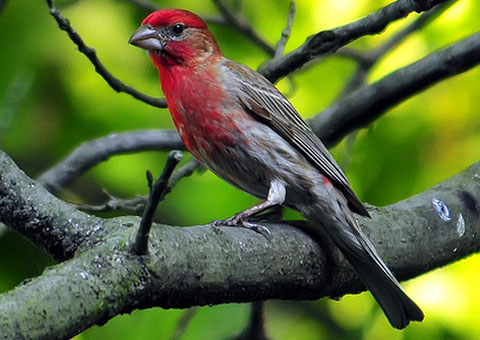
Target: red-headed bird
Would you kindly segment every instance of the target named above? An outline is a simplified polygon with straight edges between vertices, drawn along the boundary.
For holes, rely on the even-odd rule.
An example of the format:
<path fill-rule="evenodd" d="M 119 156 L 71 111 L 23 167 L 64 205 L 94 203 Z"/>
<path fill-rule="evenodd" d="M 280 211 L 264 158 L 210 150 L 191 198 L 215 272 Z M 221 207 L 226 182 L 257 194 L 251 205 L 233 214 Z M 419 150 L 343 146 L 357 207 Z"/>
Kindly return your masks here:
<path fill-rule="evenodd" d="M 216 174 L 233 185 L 265 201 L 233 216 L 221 223 L 229 225 L 239 225 L 262 232 L 269 232 L 257 224 L 249 222 L 247 218 L 272 206 L 283 205 L 297 210 L 332 240 L 350 263 L 378 302 L 392 325 L 400 329 L 406 327 L 411 320 L 422 321 L 424 316 L 421 310 L 405 293 L 389 269 L 379 256 L 371 243 L 363 234 L 353 215 L 369 216 L 368 212 L 353 192 L 345 175 L 322 143 L 289 102 L 272 83 L 254 70 L 228 59 L 222 54 L 216 41 L 201 18 L 187 10 L 167 9 L 150 14 L 130 39 L 130 43 L 147 50 L 159 72 L 161 84 L 173 121 L 186 147 L 199 161 Z"/>

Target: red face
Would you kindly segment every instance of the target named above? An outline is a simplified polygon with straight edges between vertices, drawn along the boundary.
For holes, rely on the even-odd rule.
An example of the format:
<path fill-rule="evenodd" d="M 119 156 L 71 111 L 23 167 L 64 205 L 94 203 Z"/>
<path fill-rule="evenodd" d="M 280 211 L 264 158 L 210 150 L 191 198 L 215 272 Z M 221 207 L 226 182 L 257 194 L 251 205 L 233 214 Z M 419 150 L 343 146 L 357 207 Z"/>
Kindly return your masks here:
<path fill-rule="evenodd" d="M 131 38 L 129 42 L 148 51 L 157 67 L 167 67 L 172 65 L 191 64 L 199 60 L 205 60 L 205 57 L 219 51 L 217 43 L 200 17 L 186 10 L 172 9 L 162 10 L 151 13 L 142 23 L 142 25 Z"/>

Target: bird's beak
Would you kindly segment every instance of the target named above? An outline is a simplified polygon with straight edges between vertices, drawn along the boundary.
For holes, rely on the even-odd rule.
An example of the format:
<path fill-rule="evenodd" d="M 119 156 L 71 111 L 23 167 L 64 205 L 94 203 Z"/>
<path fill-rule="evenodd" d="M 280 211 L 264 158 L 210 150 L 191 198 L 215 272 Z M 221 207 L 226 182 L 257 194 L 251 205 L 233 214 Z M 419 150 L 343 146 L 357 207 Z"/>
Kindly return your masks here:
<path fill-rule="evenodd" d="M 160 51 L 164 49 L 166 45 L 166 40 L 162 39 L 158 31 L 150 26 L 146 25 L 142 25 L 131 37 L 128 43 L 150 51 Z"/>

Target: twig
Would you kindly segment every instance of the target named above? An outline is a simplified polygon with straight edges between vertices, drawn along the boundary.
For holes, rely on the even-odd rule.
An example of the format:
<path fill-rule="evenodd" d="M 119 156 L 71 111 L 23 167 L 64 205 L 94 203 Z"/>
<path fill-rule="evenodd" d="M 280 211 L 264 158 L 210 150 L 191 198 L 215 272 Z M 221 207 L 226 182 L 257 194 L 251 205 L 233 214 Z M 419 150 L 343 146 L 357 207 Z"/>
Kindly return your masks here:
<path fill-rule="evenodd" d="M 203 166 L 194 158 L 192 158 L 184 165 L 177 170 L 172 176 L 170 180 L 162 198 L 171 191 L 171 190 L 180 180 L 193 174 L 194 171 L 198 170 L 203 169 Z"/>
<path fill-rule="evenodd" d="M 416 20 L 406 27 L 398 32 L 370 53 L 370 58 L 375 61 L 377 61 L 387 53 L 397 46 L 407 37 L 412 33 L 421 29 L 428 24 L 434 20 L 448 9 L 458 1 L 456 0 L 450 0 L 446 2 L 438 5 L 429 10 L 416 19 Z"/>
<path fill-rule="evenodd" d="M 234 28 L 247 37 L 264 50 L 268 55 L 272 56 L 275 54 L 275 50 L 272 46 L 256 33 L 254 29 L 241 17 L 231 11 L 225 3 L 221 0 L 213 0 L 214 3 L 218 8 L 224 17 L 226 21 L 230 23 Z"/>
<path fill-rule="evenodd" d="M 296 12 L 296 4 L 293 0 L 290 4 L 287 17 L 287 23 L 285 28 L 282 32 L 280 40 L 277 43 L 275 51 L 274 58 L 278 58 L 283 55 L 287 42 L 291 34 L 291 28 L 293 24 Z"/>
<path fill-rule="evenodd" d="M 120 154 L 149 150 L 161 150 L 184 149 L 184 146 L 176 131 L 168 130 L 139 130 L 137 131 L 112 134 L 89 141 L 82 144 L 78 147 L 64 159 L 54 166 L 40 175 L 37 181 L 46 187 L 50 192 L 55 193 L 71 183 L 87 170 L 112 156 Z"/>
<path fill-rule="evenodd" d="M 80 36 L 72 27 L 67 19 L 63 17 L 56 7 L 53 0 L 46 0 L 47 4 L 50 9 L 50 14 L 54 17 L 58 24 L 59 28 L 67 33 L 72 41 L 76 44 L 80 52 L 86 56 L 94 66 L 97 73 L 117 92 L 122 92 L 130 94 L 133 97 L 151 105 L 162 108 L 166 108 L 167 104 L 165 98 L 155 98 L 142 93 L 136 90 L 132 87 L 125 84 L 117 78 L 112 75 L 99 60 L 94 49 L 86 45 Z"/>
<path fill-rule="evenodd" d="M 321 113 L 315 116 L 310 122 L 314 131 L 323 141 L 326 145 L 331 146 L 340 140 L 347 134 L 354 130 L 367 125 L 392 106 L 446 78 L 462 73 L 472 68 L 480 63 L 480 32 L 441 50 L 431 54 L 416 62 L 395 71 L 376 82 L 360 88 L 342 98 Z"/>
<path fill-rule="evenodd" d="M 104 189 L 103 192 L 108 196 L 108 201 L 101 205 L 93 205 L 83 204 L 75 205 L 77 209 L 88 212 L 105 212 L 119 210 L 126 212 L 133 215 L 141 215 L 145 208 L 148 197 L 139 196 L 129 199 L 124 199 L 116 197 L 111 194 Z"/>
<path fill-rule="evenodd" d="M 452 6 L 457 0 L 451 0 L 447 2 L 436 6 L 423 14 L 413 22 L 395 34 L 390 38 L 376 48 L 367 53 L 345 47 L 337 51 L 337 55 L 347 56 L 357 61 L 358 65 L 357 69 L 354 74 L 338 97 L 340 98 L 350 93 L 364 85 L 369 72 L 378 61 L 402 42 L 407 37 L 414 32 L 422 28 L 436 18 L 442 13 Z"/>
<path fill-rule="evenodd" d="M 358 89 L 366 84 L 367 78 L 372 68 L 389 52 L 399 45 L 407 37 L 414 32 L 422 28 L 454 4 L 458 0 L 452 0 L 434 7 L 423 14 L 413 22 L 395 34 L 389 39 L 374 49 L 367 53 L 363 53 L 359 51 L 345 47 L 338 50 L 336 54 L 350 57 L 356 60 L 358 64 L 355 72 L 344 88 L 337 97 L 337 100 L 342 98 Z M 357 135 L 354 130 L 348 137 L 342 167 L 345 169 L 349 163 L 351 153 Z"/>
<path fill-rule="evenodd" d="M 109 200 L 105 203 L 101 205 L 75 205 L 80 210 L 92 212 L 103 212 L 119 210 L 135 215 L 141 215 L 145 208 L 148 198 L 148 197 L 139 196 L 129 199 L 124 199 L 116 197 L 104 190 L 104 193 L 108 196 Z M 180 180 L 193 174 L 194 171 L 200 169 L 201 165 L 197 160 L 193 158 L 174 172 L 169 181 L 159 200 L 160 203 Z"/>
<path fill-rule="evenodd" d="M 250 304 L 251 308 L 249 322 L 245 330 L 238 335 L 237 335 L 228 339 L 232 340 L 266 340 L 269 338 L 266 336 L 265 325 L 264 311 L 265 303 L 262 301 L 255 301 Z"/>
<path fill-rule="evenodd" d="M 172 337 L 171 336 L 171 340 L 180 340 L 187 328 L 192 319 L 195 315 L 197 311 L 197 307 L 193 307 L 188 309 L 182 314 L 177 324 L 177 326 Z"/>
<path fill-rule="evenodd" d="M 348 47 L 343 47 L 338 50 L 335 53 L 336 56 L 340 56 L 352 59 L 358 63 L 360 68 L 361 67 L 365 67 L 366 68 L 373 64 L 369 54 L 359 50 Z"/>
<path fill-rule="evenodd" d="M 171 151 L 167 159 L 166 164 L 162 172 L 155 182 L 153 183 L 152 175 L 148 170 L 147 177 L 150 189 L 150 193 L 136 237 L 134 248 L 135 252 L 139 255 L 145 255 L 148 250 L 148 238 L 153 222 L 154 215 L 157 207 L 174 169 L 184 156 L 180 151 Z"/>
<path fill-rule="evenodd" d="M 448 1 L 448 0 L 398 0 L 393 3 L 367 16 L 352 23 L 329 30 L 320 32 L 309 37 L 303 45 L 283 56 L 279 58 L 270 60 L 259 67 L 259 72 L 273 82 L 300 68 L 309 62 L 320 57 L 335 51 L 356 39 L 366 35 L 377 34 L 384 30 L 387 25 L 392 22 L 406 16 L 413 11 L 420 12 L 426 11 L 438 4 Z"/>

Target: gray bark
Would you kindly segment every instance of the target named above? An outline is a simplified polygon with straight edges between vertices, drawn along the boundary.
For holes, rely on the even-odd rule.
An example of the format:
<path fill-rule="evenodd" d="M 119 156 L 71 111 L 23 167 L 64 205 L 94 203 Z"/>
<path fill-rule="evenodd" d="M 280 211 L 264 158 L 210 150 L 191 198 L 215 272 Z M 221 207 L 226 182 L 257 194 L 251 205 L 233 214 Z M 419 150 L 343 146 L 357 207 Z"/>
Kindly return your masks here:
<path fill-rule="evenodd" d="M 185 227 L 155 226 L 151 236 L 150 253 L 144 257 L 133 254 L 132 247 L 140 218 L 128 217 L 109 219 L 94 218 L 74 210 L 71 206 L 55 198 L 21 172 L 7 155 L 0 152 L 0 220 L 40 245 L 64 262 L 49 269 L 43 274 L 0 296 L 0 333 L 5 338 L 66 339 L 95 324 L 101 324 L 117 314 L 154 306 L 169 308 L 182 308 L 200 305 L 275 299 L 313 299 L 359 292 L 364 288 L 342 256 L 303 223 L 296 222 L 268 223 L 272 236 L 268 240 L 261 235 L 241 228 L 223 227 L 215 228 L 203 226 Z M 480 246 L 479 204 L 476 197 L 480 191 L 480 161 L 460 174 L 420 194 L 388 207 L 368 207 L 373 219 L 360 219 L 360 223 L 382 256 L 400 280 L 408 279 L 476 252 Z M 68 241 L 65 245 L 61 242 L 37 242 L 54 238 L 61 233 Z"/>

